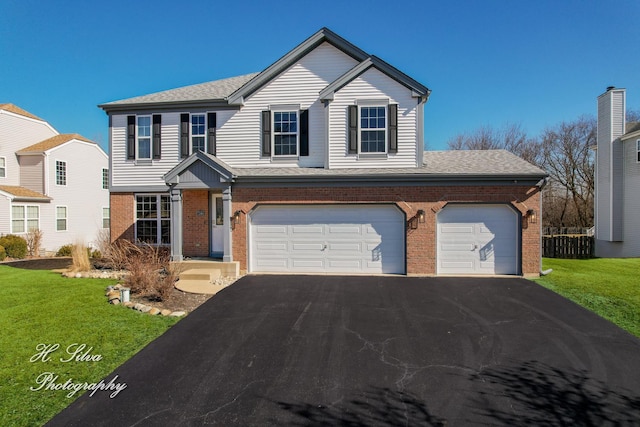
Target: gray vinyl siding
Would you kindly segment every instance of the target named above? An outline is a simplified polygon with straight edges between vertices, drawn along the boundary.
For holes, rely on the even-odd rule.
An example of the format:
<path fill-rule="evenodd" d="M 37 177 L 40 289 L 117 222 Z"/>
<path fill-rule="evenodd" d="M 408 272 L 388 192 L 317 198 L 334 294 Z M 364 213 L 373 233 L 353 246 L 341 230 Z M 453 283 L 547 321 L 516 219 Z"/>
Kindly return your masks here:
<path fill-rule="evenodd" d="M 27 188 L 40 193 L 45 193 L 44 182 L 44 155 L 35 155 L 23 156 L 25 155 L 19 157 L 20 173 L 20 186 Z"/>
<path fill-rule="evenodd" d="M 597 187 L 595 213 L 596 239 L 606 241 L 617 241 L 623 238 L 622 180 L 622 154 L 619 140 L 615 142 L 624 132 L 624 106 L 625 98 L 624 91 L 615 89 L 605 93 L 598 98 L 598 118 L 596 164 L 596 189 Z"/>

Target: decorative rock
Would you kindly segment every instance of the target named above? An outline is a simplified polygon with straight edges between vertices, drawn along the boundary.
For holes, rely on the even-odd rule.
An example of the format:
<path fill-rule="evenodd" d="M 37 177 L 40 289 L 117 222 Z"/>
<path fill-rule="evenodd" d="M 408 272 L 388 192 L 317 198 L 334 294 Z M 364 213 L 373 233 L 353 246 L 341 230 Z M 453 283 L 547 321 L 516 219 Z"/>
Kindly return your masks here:
<path fill-rule="evenodd" d="M 116 298 L 120 299 L 120 294 L 118 291 L 112 290 L 107 293 L 107 298 L 108 296 L 109 300 Z"/>
<path fill-rule="evenodd" d="M 135 303 L 133 308 L 136 310 L 141 311 L 141 308 L 145 306 L 144 305 L 140 303 Z"/>
<path fill-rule="evenodd" d="M 143 306 L 140 310 L 141 312 L 146 313 L 150 312 L 152 308 L 148 306 L 144 305 L 146 306 Z"/>
<path fill-rule="evenodd" d="M 166 309 L 162 309 L 164 310 L 160 310 L 162 311 L 160 312 L 162 316 L 168 316 L 172 313 L 171 310 Z"/>
<path fill-rule="evenodd" d="M 148 313 L 148 314 L 153 315 L 158 315 L 160 312 L 161 311 L 157 308 L 151 308 Z"/>
<path fill-rule="evenodd" d="M 129 301 L 125 302 L 124 301 L 123 305 L 130 308 L 133 308 L 135 304 L 133 302 Z"/>
<path fill-rule="evenodd" d="M 114 290 L 114 286 L 110 285 L 104 290 L 107 292 Z"/>
<path fill-rule="evenodd" d="M 180 317 L 186 315 L 186 312 L 182 311 L 174 311 L 168 316 L 175 317 Z"/>
<path fill-rule="evenodd" d="M 115 298 L 117 299 L 110 300 L 110 303 L 114 305 L 119 305 L 120 303 L 120 302 L 119 298 Z"/>
<path fill-rule="evenodd" d="M 122 288 L 122 285 L 120 284 L 116 284 L 114 287 L 114 289 L 118 290 Z"/>
<path fill-rule="evenodd" d="M 82 274 L 80 273 L 76 273 L 74 277 L 77 278 L 81 278 L 82 276 Z"/>

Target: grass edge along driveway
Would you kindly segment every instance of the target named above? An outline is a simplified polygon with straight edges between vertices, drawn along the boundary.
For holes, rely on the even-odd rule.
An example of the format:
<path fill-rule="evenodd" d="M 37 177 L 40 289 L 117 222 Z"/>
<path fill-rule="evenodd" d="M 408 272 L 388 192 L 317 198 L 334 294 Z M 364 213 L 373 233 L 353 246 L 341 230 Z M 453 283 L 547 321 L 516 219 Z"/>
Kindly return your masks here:
<path fill-rule="evenodd" d="M 108 305 L 103 290 L 117 281 L 104 279 L 70 279 L 49 271 L 28 270 L 0 265 L 0 349 L 0 426 L 41 426 L 86 391 L 69 389 L 72 384 L 97 383 L 177 322 L 178 318 L 151 316 L 120 306 Z M 68 382 L 67 390 L 51 390 L 49 384 L 63 384 Z"/>
<path fill-rule="evenodd" d="M 543 270 L 554 269 L 549 275 L 533 280 L 537 283 L 565 297 L 607 319 L 633 335 L 640 337 L 640 280 L 637 275 L 640 270 L 640 258 L 600 258 L 581 260 L 543 258 Z"/>

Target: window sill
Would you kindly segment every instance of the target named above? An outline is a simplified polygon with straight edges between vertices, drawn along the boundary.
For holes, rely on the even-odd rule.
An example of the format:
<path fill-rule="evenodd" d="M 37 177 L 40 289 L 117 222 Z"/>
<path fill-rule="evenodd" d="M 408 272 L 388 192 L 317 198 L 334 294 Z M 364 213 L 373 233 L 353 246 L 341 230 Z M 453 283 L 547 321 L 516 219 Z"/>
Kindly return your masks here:
<path fill-rule="evenodd" d="M 134 160 L 134 162 L 135 165 L 151 165 L 153 164 L 153 160 L 149 159 L 138 159 Z"/>
<path fill-rule="evenodd" d="M 358 160 L 365 160 L 363 161 L 370 160 L 383 160 L 388 158 L 388 154 L 386 153 L 359 153 L 357 157 Z"/>
<path fill-rule="evenodd" d="M 296 156 L 272 156 L 271 158 L 271 162 L 285 162 L 298 161 L 300 157 Z"/>

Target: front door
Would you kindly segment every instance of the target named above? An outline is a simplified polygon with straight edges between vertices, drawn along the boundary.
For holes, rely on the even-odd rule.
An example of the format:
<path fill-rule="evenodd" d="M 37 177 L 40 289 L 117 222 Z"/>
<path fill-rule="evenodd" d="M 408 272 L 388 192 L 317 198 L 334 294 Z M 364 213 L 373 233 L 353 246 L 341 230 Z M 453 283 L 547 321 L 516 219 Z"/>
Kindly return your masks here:
<path fill-rule="evenodd" d="M 210 252 L 212 257 L 222 257 L 224 252 L 223 241 L 223 209 L 222 196 L 213 194 L 211 198 L 211 228 L 210 226 L 211 234 L 211 248 Z"/>

